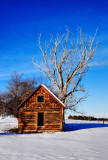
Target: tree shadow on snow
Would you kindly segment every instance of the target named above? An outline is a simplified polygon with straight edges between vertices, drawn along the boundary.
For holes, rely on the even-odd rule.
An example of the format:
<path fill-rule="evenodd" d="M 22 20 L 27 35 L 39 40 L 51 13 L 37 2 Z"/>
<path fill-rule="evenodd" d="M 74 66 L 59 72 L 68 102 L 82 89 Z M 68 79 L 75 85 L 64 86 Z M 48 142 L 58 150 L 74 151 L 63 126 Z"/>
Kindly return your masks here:
<path fill-rule="evenodd" d="M 0 137 L 2 135 L 12 135 L 12 133 L 6 132 L 4 133 L 0 133 Z"/>
<path fill-rule="evenodd" d="M 63 131 L 67 132 L 72 131 L 84 129 L 95 128 L 99 128 L 108 127 L 108 124 L 92 123 L 66 123 L 68 124 L 64 124 L 63 127 Z"/>

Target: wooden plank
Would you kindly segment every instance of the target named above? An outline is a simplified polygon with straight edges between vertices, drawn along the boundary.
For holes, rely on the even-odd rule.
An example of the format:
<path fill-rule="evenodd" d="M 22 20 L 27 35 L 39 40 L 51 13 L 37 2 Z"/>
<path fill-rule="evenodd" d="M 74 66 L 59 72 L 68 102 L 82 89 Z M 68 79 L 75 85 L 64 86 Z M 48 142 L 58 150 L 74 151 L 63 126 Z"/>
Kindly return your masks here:
<path fill-rule="evenodd" d="M 56 129 L 60 129 L 60 125 L 45 125 L 45 129 L 47 130 L 48 129 L 53 129 L 51 130 Z"/>
<path fill-rule="evenodd" d="M 36 133 L 36 130 L 22 130 L 24 131 L 20 130 L 19 129 L 18 133 Z"/>
<path fill-rule="evenodd" d="M 36 121 L 36 118 L 32 119 L 29 119 L 29 117 L 27 118 L 22 118 L 18 120 L 21 121 L 23 120 L 26 121 Z"/>
<path fill-rule="evenodd" d="M 35 126 L 35 123 L 30 122 L 28 123 L 19 123 L 19 126 L 24 126 L 24 125 L 28 126 L 33 125 L 31 126 Z"/>

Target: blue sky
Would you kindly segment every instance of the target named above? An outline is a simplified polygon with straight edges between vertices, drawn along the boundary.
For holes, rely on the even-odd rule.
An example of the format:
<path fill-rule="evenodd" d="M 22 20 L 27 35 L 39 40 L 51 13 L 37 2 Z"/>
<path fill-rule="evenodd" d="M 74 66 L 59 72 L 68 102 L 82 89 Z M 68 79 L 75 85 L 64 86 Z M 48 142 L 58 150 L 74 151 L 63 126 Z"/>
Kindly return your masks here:
<path fill-rule="evenodd" d="M 29 76 L 35 75 L 39 75 L 35 71 L 33 64 L 31 63 L 31 59 L 34 57 L 41 59 L 41 53 L 39 49 L 37 40 L 40 33 L 47 39 L 50 37 L 50 34 L 54 35 L 58 32 L 61 34 L 65 32 L 66 26 L 69 27 L 72 32 L 76 32 L 78 27 L 82 27 L 83 31 L 90 35 L 94 35 L 94 34 L 98 26 L 98 33 L 96 38 L 100 43 L 100 44 L 95 56 L 99 61 L 108 61 L 108 10 L 107 8 L 108 4 L 108 0 L 68 0 L 28 0 L 0 0 L 0 90 L 5 92 L 6 88 L 5 87 L 9 78 L 11 73 L 15 71 L 19 73 L 25 72 Z M 103 66 L 95 66 L 91 67 L 90 71 L 87 76 L 84 80 L 84 84 L 85 83 L 89 89 L 89 93 L 90 95 L 87 100 L 79 106 L 79 110 L 83 110 L 86 114 L 91 115 L 104 117 L 108 117 L 108 104 L 107 100 L 108 94 L 108 64 Z"/>

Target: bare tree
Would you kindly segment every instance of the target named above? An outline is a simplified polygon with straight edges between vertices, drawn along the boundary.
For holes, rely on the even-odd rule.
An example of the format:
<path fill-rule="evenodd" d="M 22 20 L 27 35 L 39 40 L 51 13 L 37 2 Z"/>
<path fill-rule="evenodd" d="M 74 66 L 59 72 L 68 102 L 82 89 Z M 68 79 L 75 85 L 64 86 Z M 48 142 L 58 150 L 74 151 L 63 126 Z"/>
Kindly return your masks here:
<path fill-rule="evenodd" d="M 7 114 L 11 114 L 15 116 L 17 116 L 17 108 L 23 100 L 25 100 L 28 96 L 30 94 L 33 92 L 37 85 L 37 80 L 34 78 L 27 78 L 25 79 L 23 78 L 24 74 L 19 74 L 15 72 L 15 73 L 12 74 L 10 79 L 9 79 L 7 87 L 8 91 L 9 92 L 5 93 L 5 111 Z"/>
<path fill-rule="evenodd" d="M 4 98 L 2 93 L 0 93 L 0 115 L 3 115 L 4 111 L 4 107 L 5 103 L 4 102 Z"/>
<path fill-rule="evenodd" d="M 76 106 L 87 97 L 87 88 L 83 85 L 81 84 L 82 80 L 82 79 L 86 74 L 88 71 L 88 66 L 93 63 L 93 56 L 97 49 L 98 45 L 99 44 L 94 42 L 96 34 L 95 34 L 93 38 L 91 38 L 88 36 L 82 33 L 81 29 L 75 37 L 74 39 L 72 33 L 67 30 L 65 34 L 61 36 L 57 35 L 56 39 L 54 40 L 51 38 L 50 42 L 48 44 L 42 45 L 41 39 L 41 35 L 39 38 L 39 47 L 41 50 L 44 61 L 40 63 L 40 64 L 33 59 L 33 61 L 34 65 L 40 69 L 40 73 L 41 71 L 47 79 L 53 83 L 56 87 L 59 93 L 59 99 L 67 106 L 65 107 L 74 110 L 76 110 Z"/>

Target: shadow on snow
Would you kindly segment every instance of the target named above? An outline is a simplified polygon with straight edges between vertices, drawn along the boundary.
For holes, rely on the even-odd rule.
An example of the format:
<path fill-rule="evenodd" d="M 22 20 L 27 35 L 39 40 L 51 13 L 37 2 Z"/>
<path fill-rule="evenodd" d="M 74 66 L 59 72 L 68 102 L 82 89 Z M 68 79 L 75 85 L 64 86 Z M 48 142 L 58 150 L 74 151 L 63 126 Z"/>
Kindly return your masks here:
<path fill-rule="evenodd" d="M 108 127 L 108 124 L 93 123 L 92 123 L 67 123 L 63 125 L 63 131 L 66 132 L 79 130 L 84 129 L 95 128 L 99 128 Z M 0 135 L 7 135 L 20 134 L 18 133 L 14 133 L 6 132 L 4 133 L 0 133 Z"/>
<path fill-rule="evenodd" d="M 63 131 L 68 132 L 68 131 L 72 131 L 84 129 L 95 128 L 99 128 L 108 127 L 108 124 L 92 123 L 66 123 L 68 124 L 64 124 L 63 127 Z"/>
<path fill-rule="evenodd" d="M 4 133 L 0 133 L 0 137 L 2 135 L 13 135 L 13 133 L 6 132 Z M 15 134 L 15 133 L 14 132 L 14 134 Z"/>

